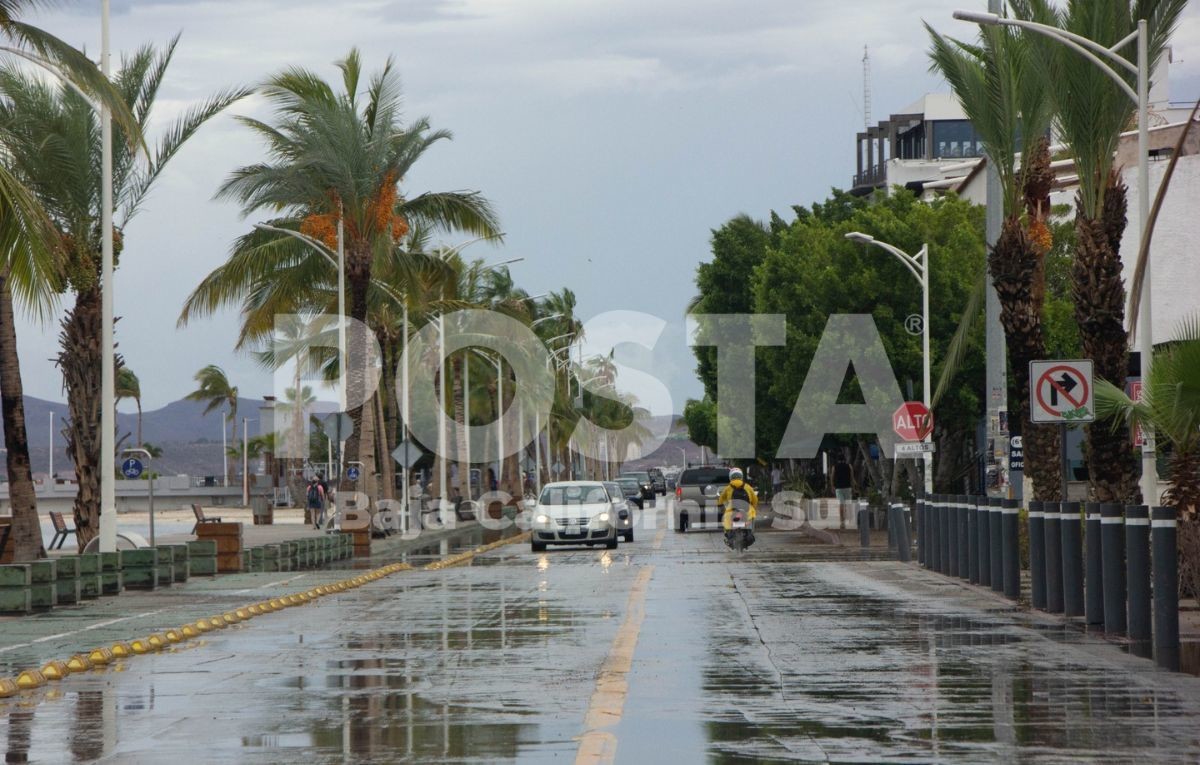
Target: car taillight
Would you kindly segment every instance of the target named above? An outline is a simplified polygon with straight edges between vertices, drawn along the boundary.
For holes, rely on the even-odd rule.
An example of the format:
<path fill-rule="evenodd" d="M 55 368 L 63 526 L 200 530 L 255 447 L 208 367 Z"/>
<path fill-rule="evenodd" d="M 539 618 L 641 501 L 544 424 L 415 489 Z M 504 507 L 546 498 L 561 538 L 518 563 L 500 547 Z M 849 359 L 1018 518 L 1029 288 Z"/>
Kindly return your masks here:
<path fill-rule="evenodd" d="M 682 487 L 677 485 L 675 492 L 677 499 L 681 499 L 682 495 Z"/>

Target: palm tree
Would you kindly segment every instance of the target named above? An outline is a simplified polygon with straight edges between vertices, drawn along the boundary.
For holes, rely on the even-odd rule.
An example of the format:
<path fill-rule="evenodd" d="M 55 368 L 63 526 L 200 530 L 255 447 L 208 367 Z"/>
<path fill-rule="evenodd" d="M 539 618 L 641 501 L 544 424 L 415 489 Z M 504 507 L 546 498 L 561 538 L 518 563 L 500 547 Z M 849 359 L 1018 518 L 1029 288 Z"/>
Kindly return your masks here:
<path fill-rule="evenodd" d="M 1077 240 L 1072 275 L 1072 290 L 1084 355 L 1093 359 L 1096 377 L 1122 386 L 1128 371 L 1128 339 L 1124 321 L 1126 296 L 1119 249 L 1126 222 L 1127 190 L 1113 161 L 1121 133 L 1130 125 L 1135 105 L 1098 66 L 1064 45 L 1038 37 L 1031 38 L 1055 109 L 1055 123 L 1074 160 L 1080 187 L 1075 199 Z M 1093 40 L 1104 46 L 1112 46 L 1135 30 L 1139 19 L 1147 19 L 1149 36 L 1149 66 L 1154 73 L 1187 0 L 1095 0 L 1070 3 L 1061 11 L 1046 0 L 1012 0 L 1010 4 L 1017 18 L 1049 24 Z M 1131 502 L 1139 496 L 1137 459 L 1125 435 L 1103 426 L 1087 426 L 1086 454 L 1092 498 L 1104 502 Z M 1116 52 L 1133 59 L 1134 42 Z M 1133 74 L 1117 69 L 1134 87 Z"/>
<path fill-rule="evenodd" d="M 43 208 L 6 163 L 0 165 L 0 389 L 10 500 L 13 519 L 12 544 L 16 561 L 36 559 L 45 555 L 38 517 L 30 464 L 24 413 L 23 391 L 14 324 L 14 298 L 40 318 L 45 318 L 53 306 L 57 274 L 53 231 Z M 36 61 L 112 108 L 115 121 L 136 131 L 126 106 L 97 68 L 84 54 L 43 30 L 20 21 L 21 15 L 43 4 L 34 0 L 0 0 L 0 35 L 9 45 L 4 52 L 10 58 Z M 11 139 L 8 122 L 0 120 L 0 144 L 8 146 Z"/>
<path fill-rule="evenodd" d="M 1112 420 L 1112 431 L 1128 444 L 1130 426 L 1137 425 L 1152 429 L 1170 448 L 1170 487 L 1161 499 L 1165 505 L 1177 508 L 1179 514 L 1180 582 L 1186 597 L 1200 596 L 1200 317 L 1181 324 L 1172 342 L 1156 349 L 1149 377 L 1144 383 L 1141 401 L 1130 400 L 1122 388 L 1107 381 L 1098 381 L 1095 392 L 1097 418 Z"/>
<path fill-rule="evenodd" d="M 115 380 L 115 398 L 118 403 L 124 398 L 132 398 L 135 402 L 137 410 L 137 434 L 136 441 L 139 448 L 143 447 L 142 428 L 142 422 L 143 416 L 140 392 L 140 381 L 134 372 L 127 366 L 123 366 L 118 370 Z"/>
<path fill-rule="evenodd" d="M 283 214 L 277 223 L 313 236 L 334 249 L 338 244 L 338 223 L 343 225 L 349 316 L 361 322 L 367 322 L 372 271 L 376 252 L 392 248 L 416 224 L 429 230 L 458 231 L 496 237 L 498 223 L 489 203 L 476 192 L 440 192 L 407 197 L 400 188 L 403 180 L 431 145 L 451 137 L 447 131 L 433 131 L 425 118 L 402 123 L 400 81 L 391 58 L 360 93 L 363 73 L 357 49 L 336 64 L 342 73 L 341 93 L 315 73 L 294 67 L 272 77 L 260 91 L 276 111 L 273 125 L 246 116 L 240 120 L 267 143 L 269 160 L 237 169 L 218 191 L 218 198 L 238 200 L 247 216 L 263 208 Z M 347 460 L 362 459 L 368 477 L 366 494 L 373 495 L 370 478 L 374 473 L 374 406 L 363 406 L 364 370 L 351 368 L 347 376 L 355 432 L 347 444 Z M 239 299 L 254 281 L 229 284 L 224 299 Z M 365 347 L 350 349 L 359 358 L 366 358 Z"/>
<path fill-rule="evenodd" d="M 238 409 L 238 388 L 231 384 L 223 369 L 216 365 L 210 364 L 197 372 L 194 378 L 198 385 L 197 389 L 187 395 L 184 399 L 207 403 L 202 413 L 206 415 L 222 407 L 226 407 L 225 426 L 230 429 L 230 441 L 236 441 L 236 434 L 233 433 Z M 226 464 L 226 475 L 228 471 L 228 464 Z"/>
<path fill-rule="evenodd" d="M 1011 373 L 1017 394 L 1015 412 L 1028 454 L 1026 465 L 1038 500 L 1062 500 L 1058 469 L 1059 439 L 1055 426 L 1030 424 L 1029 362 L 1047 357 L 1042 325 L 1045 284 L 1044 258 L 1052 242 L 1046 222 L 1049 212 L 1049 196 L 1053 175 L 1049 167 L 1049 142 L 1046 138 L 1051 119 L 1051 106 L 1044 80 L 1035 70 L 1036 61 L 1027 35 L 1006 27 L 983 27 L 979 43 L 974 45 L 941 36 L 926 24 L 932 41 L 931 68 L 946 78 L 983 143 L 987 160 L 997 171 L 1001 184 L 1004 216 L 1000 234 L 988 257 L 988 268 L 998 293 Z M 968 311 L 963 319 L 972 320 L 977 312 Z"/>
<path fill-rule="evenodd" d="M 83 545 L 97 533 L 99 510 L 100 410 L 102 349 L 95 339 L 102 335 L 101 250 L 100 123 L 92 105 L 66 83 L 53 85 L 17 66 L 0 68 L 0 89 L 8 98 L 0 104 L 0 119 L 9 125 L 7 147 L 13 172 L 36 194 L 56 229 L 54 242 L 60 258 L 61 288 L 74 293 L 74 302 L 63 321 L 57 363 L 63 373 L 69 409 L 68 442 L 79 480 L 74 512 Z M 125 134 L 113 138 L 113 188 L 117 214 L 114 251 L 118 256 L 123 248 L 123 231 L 141 206 L 164 168 L 202 124 L 243 95 L 244 91 L 225 91 L 187 110 L 180 118 L 168 125 L 152 156 Z M 131 128 L 140 136 L 149 125 L 156 98 L 178 41 L 177 36 L 161 52 L 148 45 L 123 59 L 112 84 L 126 112 L 132 115 Z"/>

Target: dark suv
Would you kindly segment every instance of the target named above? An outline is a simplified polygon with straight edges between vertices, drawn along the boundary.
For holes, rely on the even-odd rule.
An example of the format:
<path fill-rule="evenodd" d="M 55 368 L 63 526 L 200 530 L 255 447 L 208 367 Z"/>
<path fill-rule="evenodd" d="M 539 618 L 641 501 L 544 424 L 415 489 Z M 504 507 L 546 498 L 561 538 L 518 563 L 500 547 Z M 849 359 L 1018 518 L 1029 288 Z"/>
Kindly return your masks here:
<path fill-rule="evenodd" d="M 652 486 L 656 493 L 665 496 L 666 492 L 666 482 L 665 477 L 661 469 L 657 468 L 651 468 L 647 471 L 651 480 Z"/>
<path fill-rule="evenodd" d="M 649 502 L 649 506 L 653 506 L 656 495 L 651 477 L 649 473 L 644 471 L 630 471 L 620 473 L 620 478 L 632 478 L 636 480 L 639 486 L 643 503 Z"/>
<path fill-rule="evenodd" d="M 720 520 L 721 513 L 716 503 L 717 497 L 729 482 L 729 467 L 707 466 L 684 469 L 680 474 L 676 482 L 676 511 L 675 526 L 676 531 L 685 532 L 691 524 Z"/>

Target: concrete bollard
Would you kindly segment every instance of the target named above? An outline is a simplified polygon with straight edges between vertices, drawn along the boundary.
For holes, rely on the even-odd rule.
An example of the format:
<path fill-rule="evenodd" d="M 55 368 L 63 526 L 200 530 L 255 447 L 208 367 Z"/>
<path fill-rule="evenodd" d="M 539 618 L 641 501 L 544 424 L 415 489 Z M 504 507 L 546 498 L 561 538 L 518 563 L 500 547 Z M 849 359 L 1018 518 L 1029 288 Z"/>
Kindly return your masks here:
<path fill-rule="evenodd" d="M 1047 503 L 1044 508 L 1044 535 L 1043 542 L 1046 560 L 1046 610 L 1050 613 L 1058 614 L 1063 612 L 1063 593 L 1061 577 L 1061 548 L 1060 503 Z"/>
<path fill-rule="evenodd" d="M 1152 612 L 1151 606 L 1150 551 L 1150 531 L 1149 508 L 1144 505 L 1130 505 L 1126 507 L 1125 522 L 1126 577 L 1128 607 L 1127 611 L 1128 635 L 1133 642 L 1143 644 L 1141 654 L 1147 655 L 1151 639 Z"/>
<path fill-rule="evenodd" d="M 1082 528 L 1079 502 L 1063 502 L 1060 506 L 1059 522 L 1061 545 L 1061 579 L 1063 595 L 1063 613 L 1068 617 L 1079 617 L 1085 614 L 1081 544 L 1082 538 Z"/>
<path fill-rule="evenodd" d="M 958 553 L 958 577 L 965 581 L 969 581 L 969 531 L 968 518 L 971 509 L 968 495 L 960 495 L 956 497 L 957 502 L 956 513 L 958 517 L 957 533 L 958 533 L 956 545 Z"/>
<path fill-rule="evenodd" d="M 57 564 L 55 559 L 39 559 L 29 562 L 31 579 L 30 590 L 31 604 L 33 609 L 49 609 L 57 605 Z"/>
<path fill-rule="evenodd" d="M 991 546 L 990 523 L 990 500 L 985 496 L 976 497 L 979 558 L 979 584 L 986 587 L 990 587 L 991 577 Z"/>
<path fill-rule="evenodd" d="M 898 543 L 896 535 L 896 518 L 895 503 L 889 503 L 886 514 L 886 519 L 888 546 L 889 553 L 893 553 L 898 555 Z"/>
<path fill-rule="evenodd" d="M 857 522 L 860 540 L 860 547 L 865 549 L 870 547 L 869 510 L 865 507 L 860 505 L 857 515 Z"/>
<path fill-rule="evenodd" d="M 1125 557 L 1122 506 L 1114 503 L 1104 503 L 1101 508 L 1101 532 L 1102 576 L 1104 595 L 1104 626 L 1106 635 L 1117 636 L 1125 636 L 1127 629 L 1126 608 L 1127 596 L 1125 576 Z"/>
<path fill-rule="evenodd" d="M 958 557 L 958 527 L 959 523 L 958 498 L 955 494 L 945 496 L 946 504 L 947 551 L 948 551 L 946 571 L 947 575 L 953 577 L 958 577 L 959 562 Z"/>
<path fill-rule="evenodd" d="M 927 553 L 927 548 L 924 535 L 927 525 L 924 514 L 924 493 L 918 493 L 915 499 L 914 506 L 914 514 L 916 526 L 917 552 L 917 559 L 920 566 L 925 567 L 927 563 L 926 559 Z"/>
<path fill-rule="evenodd" d="M 973 584 L 979 584 L 979 548 L 978 525 L 978 511 L 976 498 L 968 496 L 966 500 L 966 523 L 967 545 L 968 581 Z"/>
<path fill-rule="evenodd" d="M 1004 499 L 1001 512 L 1002 524 L 1002 551 L 1003 559 L 1002 563 L 1003 591 L 1005 596 L 1013 600 L 1018 600 L 1020 596 L 1020 585 L 1021 579 L 1020 570 L 1019 519 L 1020 508 L 1016 499 Z"/>
<path fill-rule="evenodd" d="M 929 502 L 925 506 L 925 516 L 929 518 L 929 571 L 942 571 L 942 533 L 937 524 L 942 522 L 938 515 L 938 503 L 941 499 L 939 494 L 929 494 Z"/>
<path fill-rule="evenodd" d="M 899 558 L 901 562 L 910 562 L 912 557 L 911 550 L 910 527 L 908 508 L 903 504 L 897 504 L 897 514 L 898 524 L 897 528 L 899 544 Z"/>
<path fill-rule="evenodd" d="M 1028 519 L 1027 526 L 1028 530 L 1030 561 L 1031 595 L 1031 604 L 1033 608 L 1045 610 L 1046 606 L 1046 541 L 1043 522 L 1044 514 L 1044 503 L 1039 500 L 1031 500 L 1028 505 Z"/>
<path fill-rule="evenodd" d="M 1102 552 L 1101 537 L 1101 503 L 1087 502 L 1086 507 L 1086 567 L 1085 620 L 1088 625 L 1102 625 L 1104 621 L 1104 609 Z"/>
<path fill-rule="evenodd" d="M 1178 591 L 1177 524 L 1175 508 L 1155 507 L 1151 512 L 1151 532 L 1153 551 L 1153 608 L 1154 620 L 1153 629 L 1154 659 L 1157 665 L 1175 671 L 1180 669 L 1180 641 Z"/>
<path fill-rule="evenodd" d="M 56 559 L 56 593 L 57 605 L 78 603 L 81 599 L 80 566 L 79 558 L 75 556 L 61 556 Z"/>
<path fill-rule="evenodd" d="M 939 495 L 940 503 L 939 513 L 940 517 L 939 529 L 940 533 L 940 572 L 944 575 L 951 576 L 953 556 L 951 523 L 953 518 L 952 511 L 952 497 L 948 495 Z"/>
<path fill-rule="evenodd" d="M 1003 567 L 1004 563 L 1003 528 L 1003 500 L 999 498 L 989 498 L 989 520 L 990 562 L 991 566 L 990 577 L 990 585 L 993 591 L 1002 593 L 1004 589 L 1004 576 Z"/>

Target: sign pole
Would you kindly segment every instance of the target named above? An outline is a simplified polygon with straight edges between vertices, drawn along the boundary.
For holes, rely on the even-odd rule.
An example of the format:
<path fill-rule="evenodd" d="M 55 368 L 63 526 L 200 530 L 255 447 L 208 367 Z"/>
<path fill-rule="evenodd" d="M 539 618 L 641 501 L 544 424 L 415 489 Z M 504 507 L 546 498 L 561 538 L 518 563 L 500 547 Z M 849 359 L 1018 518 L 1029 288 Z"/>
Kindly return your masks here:
<path fill-rule="evenodd" d="M 1068 500 L 1069 464 L 1067 448 L 1067 436 L 1068 430 L 1066 420 L 1059 422 L 1060 459 L 1061 461 L 1061 494 L 1063 503 Z"/>

